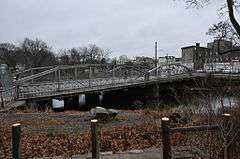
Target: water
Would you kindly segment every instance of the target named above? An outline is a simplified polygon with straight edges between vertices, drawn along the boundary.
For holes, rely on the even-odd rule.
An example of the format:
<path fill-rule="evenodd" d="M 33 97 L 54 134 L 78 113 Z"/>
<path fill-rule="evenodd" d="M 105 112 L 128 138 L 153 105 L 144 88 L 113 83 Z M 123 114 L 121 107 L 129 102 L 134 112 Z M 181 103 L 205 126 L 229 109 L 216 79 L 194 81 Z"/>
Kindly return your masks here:
<path fill-rule="evenodd" d="M 186 111 L 190 111 L 196 113 L 200 113 L 213 112 L 218 113 L 216 112 L 221 112 L 221 110 L 227 110 L 227 109 L 239 106 L 240 102 L 240 98 L 237 96 L 232 95 L 224 96 L 217 96 L 213 94 L 211 94 L 207 96 L 195 95 L 197 96 L 191 96 L 184 99 L 179 103 L 178 108 L 179 110 Z"/>

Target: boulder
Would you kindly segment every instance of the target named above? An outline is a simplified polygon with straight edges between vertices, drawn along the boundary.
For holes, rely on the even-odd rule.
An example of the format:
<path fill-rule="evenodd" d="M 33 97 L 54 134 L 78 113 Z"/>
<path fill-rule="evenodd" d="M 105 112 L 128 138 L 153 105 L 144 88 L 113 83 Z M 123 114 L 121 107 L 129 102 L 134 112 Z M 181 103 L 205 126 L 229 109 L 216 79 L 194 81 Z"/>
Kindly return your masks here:
<path fill-rule="evenodd" d="M 101 120 L 107 120 L 112 119 L 117 116 L 118 112 L 117 110 L 113 109 L 108 109 L 101 107 L 95 107 L 97 108 L 92 108 L 90 111 L 91 116 L 96 119 Z"/>

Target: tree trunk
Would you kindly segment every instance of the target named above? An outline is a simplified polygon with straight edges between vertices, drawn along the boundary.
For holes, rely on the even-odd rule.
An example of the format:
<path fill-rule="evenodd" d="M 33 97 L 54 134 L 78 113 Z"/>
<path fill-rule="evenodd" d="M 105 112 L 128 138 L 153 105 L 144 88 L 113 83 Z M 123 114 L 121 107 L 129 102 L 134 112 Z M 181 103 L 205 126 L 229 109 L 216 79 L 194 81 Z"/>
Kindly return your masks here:
<path fill-rule="evenodd" d="M 240 36 L 240 26 L 235 17 L 233 8 L 234 4 L 233 0 L 227 0 L 227 4 L 229 12 L 229 17 L 232 24 L 239 36 Z"/>

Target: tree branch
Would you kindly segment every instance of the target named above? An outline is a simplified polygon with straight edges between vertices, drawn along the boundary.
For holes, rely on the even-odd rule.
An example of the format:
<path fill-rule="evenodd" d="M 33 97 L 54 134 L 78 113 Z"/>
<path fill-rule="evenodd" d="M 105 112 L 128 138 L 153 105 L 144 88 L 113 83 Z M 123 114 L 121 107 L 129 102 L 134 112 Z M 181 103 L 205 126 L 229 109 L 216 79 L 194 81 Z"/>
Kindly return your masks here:
<path fill-rule="evenodd" d="M 235 17 L 234 13 L 234 9 L 233 8 L 234 4 L 233 0 L 227 0 L 227 4 L 229 12 L 229 17 L 232 24 L 238 34 L 239 36 L 240 34 L 240 26 Z"/>

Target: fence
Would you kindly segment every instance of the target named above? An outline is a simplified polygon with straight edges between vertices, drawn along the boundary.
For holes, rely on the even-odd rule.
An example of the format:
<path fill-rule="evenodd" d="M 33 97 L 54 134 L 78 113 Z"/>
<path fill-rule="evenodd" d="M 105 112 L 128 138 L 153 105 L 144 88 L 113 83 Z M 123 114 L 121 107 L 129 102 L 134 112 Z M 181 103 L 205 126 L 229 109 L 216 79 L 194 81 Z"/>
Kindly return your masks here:
<path fill-rule="evenodd" d="M 223 158 L 226 159 L 233 158 L 233 155 L 232 157 L 228 157 L 230 156 L 228 151 L 230 146 L 231 146 L 232 141 L 234 140 L 238 133 L 238 130 L 237 132 L 233 137 L 229 135 L 232 135 L 231 131 L 233 130 L 233 125 L 230 126 L 230 119 L 231 115 L 229 114 L 223 114 L 223 123 L 222 123 L 218 125 L 208 125 L 196 126 L 186 127 L 174 128 L 170 128 L 170 123 L 169 118 L 162 118 L 162 131 L 163 155 L 163 159 L 170 159 L 172 158 L 172 154 L 171 145 L 170 136 L 175 133 L 182 133 L 186 132 L 186 133 L 190 132 L 209 131 L 217 131 L 219 132 L 223 130 Z"/>
<path fill-rule="evenodd" d="M 89 147 L 90 150 L 92 155 L 88 154 L 85 158 L 89 158 L 89 156 L 94 159 L 98 159 L 102 156 L 100 154 L 100 150 L 104 149 L 110 151 L 109 148 L 113 148 L 112 149 L 113 152 L 117 151 L 118 153 L 118 149 L 114 149 L 120 147 L 118 148 L 122 150 L 129 149 L 126 147 L 122 147 L 122 143 L 126 144 L 127 141 L 136 139 L 136 142 L 139 142 L 139 139 L 141 139 L 147 136 L 148 136 L 154 132 L 148 133 L 150 132 L 143 132 L 138 136 L 140 137 L 134 137 L 131 135 L 133 137 L 131 140 L 129 136 L 126 135 L 130 135 L 129 132 L 125 132 L 125 135 L 121 130 L 115 132 L 111 131 L 112 132 L 103 132 L 105 131 L 101 129 L 101 123 L 96 120 L 91 120 L 91 136 L 90 140 L 91 148 Z M 12 138 L 12 153 L 13 159 L 16 159 L 27 158 L 27 157 L 23 155 L 23 151 L 20 149 L 24 149 L 25 145 L 23 145 L 24 143 L 19 141 L 21 140 L 23 141 L 25 137 L 24 131 L 24 126 L 19 124 L 15 124 L 13 125 Z M 32 147 L 30 151 L 34 150 L 33 151 L 33 152 L 40 151 L 36 148 L 39 143 L 40 142 L 31 142 L 33 141 L 29 142 L 36 145 L 28 145 Z M 100 132 L 103 133 L 106 138 L 107 139 L 101 139 L 100 136 Z M 16 129 L 16 125 L 18 128 L 22 127 L 22 133 L 19 133 L 19 129 Z M 116 143 L 117 142 L 119 144 L 114 144 L 112 140 L 113 138 L 112 139 L 113 135 Z M 153 138 L 152 141 L 157 143 L 160 147 L 160 142 L 156 142 Z M 59 145 L 57 146 L 63 146 L 65 145 L 61 145 L 61 141 L 59 141 Z M 67 141 L 69 142 L 65 144 L 73 144 L 71 141 Z M 83 143 L 75 142 L 74 144 L 85 144 Z M 41 144 L 45 142 L 44 140 L 41 140 Z M 34 154 L 33 155 L 29 158 L 34 158 Z M 79 154 L 80 156 L 81 152 L 79 149 Z M 139 145 L 136 144 L 136 146 L 140 146 L 140 142 Z M 70 158 L 72 156 L 65 156 Z M 149 147 L 153 146 L 149 144 Z M 73 147 L 77 145 L 72 145 L 72 147 Z M 77 148 L 81 149 L 81 146 Z M 60 154 L 64 156 L 64 153 Z M 112 146 L 113 147 L 108 147 L 108 146 Z M 159 134 L 159 132 L 155 132 L 157 133 Z M 35 157 L 39 157 L 41 156 L 37 156 Z"/>
<path fill-rule="evenodd" d="M 228 125 L 230 117 L 231 116 L 225 113 L 223 123 L 216 125 L 212 125 L 192 126 L 188 127 L 170 128 L 170 123 L 169 118 L 161 118 L 161 129 L 153 129 L 148 132 L 141 128 L 140 138 L 134 137 L 132 140 L 136 140 L 135 144 L 136 143 L 147 138 L 151 138 L 152 144 L 157 144 L 156 147 L 159 148 L 162 146 L 163 159 L 170 159 L 173 157 L 173 153 L 171 142 L 171 136 L 175 133 L 184 133 L 195 132 L 204 131 L 202 132 L 209 131 L 216 131 L 218 132 Z M 108 135 L 107 140 L 103 140 L 100 138 L 100 134 L 106 136 L 106 134 L 102 128 L 101 123 L 94 119 L 95 120 L 91 120 L 90 125 L 91 139 L 90 137 L 89 142 L 92 146 L 91 150 L 93 159 L 99 159 L 100 157 L 101 145 L 104 145 L 104 142 L 112 142 Z M 21 131 L 21 124 L 13 124 L 12 127 L 12 155 L 14 159 L 21 159 L 21 145 L 22 147 L 21 140 L 24 135 Z M 138 130 L 129 131 L 131 130 L 126 128 L 125 135 L 122 131 L 117 132 L 112 130 L 109 132 L 115 139 L 119 138 L 121 139 L 126 138 L 126 140 L 131 140 L 131 134 L 131 133 Z M 231 138 L 226 137 L 224 140 L 223 150 L 224 148 L 224 159 L 230 158 L 228 156 L 228 149 Z M 80 144 L 78 148 L 82 148 L 83 143 L 76 142 L 75 144 Z M 228 137 L 230 131 L 226 131 Z M 70 146 L 74 146 L 71 142 L 70 140 Z M 32 142 L 30 144 L 36 144 L 38 143 Z M 153 137 L 152 134 L 158 135 Z M 25 132 L 25 129 L 22 125 L 22 127 Z M 64 136 L 60 136 L 61 139 Z M 43 139 L 41 142 L 45 142 Z M 162 144 L 159 143 L 162 141 Z M 81 136 L 84 138 L 85 136 Z M 36 152 L 35 148 L 33 148 Z M 117 145 L 120 146 L 122 145 Z"/>

